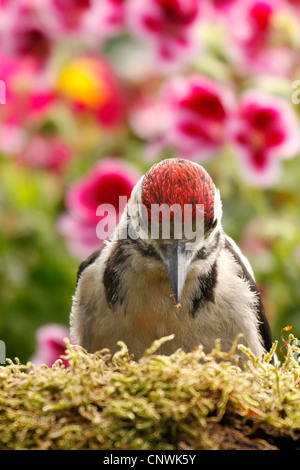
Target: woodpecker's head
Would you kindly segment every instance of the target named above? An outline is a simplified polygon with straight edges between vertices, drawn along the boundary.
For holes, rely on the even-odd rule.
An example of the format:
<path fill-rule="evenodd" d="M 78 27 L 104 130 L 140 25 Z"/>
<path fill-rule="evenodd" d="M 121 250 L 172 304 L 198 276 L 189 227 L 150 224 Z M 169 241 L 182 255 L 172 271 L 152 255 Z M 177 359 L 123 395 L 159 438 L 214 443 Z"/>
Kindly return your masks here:
<path fill-rule="evenodd" d="M 143 243 L 151 244 L 159 255 L 166 269 L 176 301 L 179 303 L 190 266 L 199 250 L 207 249 L 213 242 L 216 233 L 220 230 L 222 211 L 220 195 L 208 173 L 197 163 L 183 159 L 171 158 L 154 165 L 141 179 L 134 189 L 131 198 L 131 206 L 139 207 L 139 223 L 134 226 Z M 134 219 L 134 211 L 130 214 Z"/>

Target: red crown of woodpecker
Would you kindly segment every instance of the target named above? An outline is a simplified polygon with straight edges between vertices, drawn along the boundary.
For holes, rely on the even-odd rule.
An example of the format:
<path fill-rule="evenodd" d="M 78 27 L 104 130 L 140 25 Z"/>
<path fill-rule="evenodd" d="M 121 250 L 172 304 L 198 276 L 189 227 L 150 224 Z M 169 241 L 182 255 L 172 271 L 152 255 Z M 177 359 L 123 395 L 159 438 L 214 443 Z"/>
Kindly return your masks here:
<path fill-rule="evenodd" d="M 202 204 L 204 211 L 204 224 L 209 227 L 212 223 L 214 218 L 214 200 L 215 186 L 209 174 L 205 171 L 203 167 L 196 163 L 188 160 L 174 158 L 165 160 L 155 165 L 145 174 L 142 185 L 142 203 L 147 209 L 148 217 L 149 221 L 153 215 L 151 210 L 151 206 L 165 204 L 169 206 L 177 205 L 181 206 L 182 214 L 182 221 L 187 222 L 187 218 L 192 217 L 193 220 L 196 216 L 196 205 Z M 191 212 L 184 211 L 184 205 L 191 205 Z M 160 221 L 163 213 L 159 212 Z"/>

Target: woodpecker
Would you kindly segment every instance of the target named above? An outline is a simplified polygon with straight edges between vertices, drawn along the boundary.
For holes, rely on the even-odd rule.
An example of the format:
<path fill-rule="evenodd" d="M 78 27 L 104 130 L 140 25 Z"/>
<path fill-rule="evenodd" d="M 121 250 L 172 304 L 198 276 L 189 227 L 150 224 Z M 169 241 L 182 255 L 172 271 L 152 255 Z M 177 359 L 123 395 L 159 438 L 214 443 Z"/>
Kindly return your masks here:
<path fill-rule="evenodd" d="M 271 330 L 250 264 L 237 245 L 222 229 L 222 205 L 219 191 L 207 171 L 200 165 L 192 161 L 179 158 L 170 158 L 153 165 L 134 187 L 118 225 L 104 245 L 80 264 L 77 275 L 77 283 L 70 316 L 70 339 L 92 353 L 107 347 L 112 353 L 118 350 L 117 342 L 124 341 L 137 361 L 153 341 L 164 336 L 174 335 L 173 339 L 160 346 L 159 353 L 168 355 L 180 348 L 188 352 L 201 344 L 205 352 L 210 352 L 215 346 L 216 339 L 220 339 L 222 351 L 229 351 L 236 337 L 241 334 L 239 341 L 251 350 L 258 357 L 272 348 Z M 174 212 L 169 211 L 170 219 L 169 237 L 162 236 L 164 218 L 161 207 L 177 207 L 177 219 Z M 185 233 L 174 230 L 176 219 L 181 220 L 182 227 L 186 222 L 191 222 L 192 236 L 188 238 Z M 245 359 L 244 353 L 239 351 L 241 365 Z M 198 215 L 202 214 L 202 224 L 196 224 Z M 152 236 L 157 228 L 156 237 Z"/>

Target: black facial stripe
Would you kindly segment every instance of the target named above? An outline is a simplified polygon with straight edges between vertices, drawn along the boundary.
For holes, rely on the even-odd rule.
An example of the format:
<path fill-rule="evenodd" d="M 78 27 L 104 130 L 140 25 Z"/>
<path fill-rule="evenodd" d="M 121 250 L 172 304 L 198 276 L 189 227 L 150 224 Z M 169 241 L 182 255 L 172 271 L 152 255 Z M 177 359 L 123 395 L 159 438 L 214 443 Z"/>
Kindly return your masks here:
<path fill-rule="evenodd" d="M 199 250 L 198 251 L 195 256 L 194 261 L 207 259 L 218 247 L 220 240 L 221 233 L 220 231 L 215 234 L 215 235 L 213 243 L 208 247 L 204 247 Z"/>
<path fill-rule="evenodd" d="M 121 295 L 121 280 L 124 273 L 127 268 L 126 265 L 130 255 L 127 250 L 123 240 L 119 240 L 115 242 L 115 246 L 110 256 L 106 261 L 106 265 L 103 276 L 103 282 L 105 287 L 105 291 L 107 302 L 112 309 L 118 302 L 122 303 L 124 299 Z"/>
<path fill-rule="evenodd" d="M 145 243 L 139 239 L 135 240 L 128 238 L 125 240 L 119 240 L 115 242 L 115 246 L 110 256 L 107 260 L 105 270 L 103 276 L 103 280 L 107 301 L 110 307 L 114 308 L 117 303 L 123 304 L 124 298 L 124 294 L 121 294 L 122 290 L 122 278 L 126 270 L 130 268 L 129 263 L 129 259 L 134 253 L 132 249 L 134 249 L 143 256 L 150 257 L 157 260 L 161 259 L 154 247 Z"/>
<path fill-rule="evenodd" d="M 207 302 L 215 302 L 214 294 L 214 290 L 217 282 L 218 271 L 217 266 L 217 261 L 211 266 L 211 267 L 208 273 L 204 275 L 198 277 L 198 287 L 195 293 L 194 292 L 193 304 L 191 312 L 192 317 L 196 317 L 197 310 Z"/>

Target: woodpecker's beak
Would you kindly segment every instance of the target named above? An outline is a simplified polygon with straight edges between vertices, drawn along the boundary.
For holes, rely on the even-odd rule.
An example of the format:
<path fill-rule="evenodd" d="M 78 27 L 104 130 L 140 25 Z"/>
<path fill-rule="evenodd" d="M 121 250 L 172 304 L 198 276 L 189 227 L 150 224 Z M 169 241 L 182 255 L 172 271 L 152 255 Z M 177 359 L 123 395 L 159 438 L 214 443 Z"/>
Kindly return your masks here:
<path fill-rule="evenodd" d="M 189 268 L 192 258 L 192 251 L 187 249 L 185 243 L 177 241 L 169 244 L 165 244 L 161 247 L 160 251 L 162 260 L 166 269 L 171 286 L 176 300 L 178 304 L 180 301 L 185 283 Z"/>

